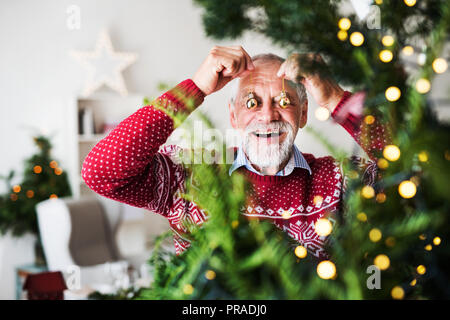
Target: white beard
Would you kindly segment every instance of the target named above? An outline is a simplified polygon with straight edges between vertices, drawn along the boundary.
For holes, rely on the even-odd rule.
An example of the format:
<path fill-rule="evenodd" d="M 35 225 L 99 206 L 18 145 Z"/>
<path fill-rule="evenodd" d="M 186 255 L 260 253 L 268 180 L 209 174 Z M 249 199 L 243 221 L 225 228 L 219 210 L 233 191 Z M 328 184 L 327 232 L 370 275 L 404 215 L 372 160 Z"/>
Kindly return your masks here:
<path fill-rule="evenodd" d="M 272 168 L 274 167 L 279 168 L 282 163 L 287 160 L 291 153 L 293 144 L 295 139 L 293 129 L 289 123 L 281 121 L 277 121 L 269 124 L 251 123 L 245 129 L 244 143 L 243 148 L 248 157 L 249 161 L 253 164 L 261 168 Z M 283 142 L 275 141 L 270 143 L 264 142 L 264 138 L 257 140 L 261 143 L 256 142 L 251 136 L 253 131 L 254 132 L 258 130 L 261 132 L 272 131 L 286 132 L 287 135 Z"/>

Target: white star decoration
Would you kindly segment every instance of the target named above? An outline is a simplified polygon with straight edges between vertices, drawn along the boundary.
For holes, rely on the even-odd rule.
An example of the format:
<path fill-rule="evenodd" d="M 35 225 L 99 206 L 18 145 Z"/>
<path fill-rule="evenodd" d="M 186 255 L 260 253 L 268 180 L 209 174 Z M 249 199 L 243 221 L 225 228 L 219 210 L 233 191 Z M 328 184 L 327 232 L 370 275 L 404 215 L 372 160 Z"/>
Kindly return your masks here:
<path fill-rule="evenodd" d="M 84 96 L 89 96 L 103 85 L 107 86 L 124 96 L 128 94 L 122 74 L 123 70 L 136 61 L 137 55 L 133 53 L 125 52 L 114 52 L 110 38 L 106 31 L 102 31 L 99 36 L 96 46 L 95 51 L 89 52 L 83 52 L 77 51 L 71 52 L 71 56 L 76 59 L 79 63 L 87 69 L 88 73 L 86 82 L 83 93 Z"/>

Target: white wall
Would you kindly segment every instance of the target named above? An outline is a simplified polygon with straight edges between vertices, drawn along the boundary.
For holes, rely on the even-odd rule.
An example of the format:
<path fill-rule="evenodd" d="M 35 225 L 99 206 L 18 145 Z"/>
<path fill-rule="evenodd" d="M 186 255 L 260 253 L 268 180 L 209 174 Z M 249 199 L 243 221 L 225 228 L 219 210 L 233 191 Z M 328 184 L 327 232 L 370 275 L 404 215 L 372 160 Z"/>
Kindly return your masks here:
<path fill-rule="evenodd" d="M 201 23 L 200 9 L 193 6 L 192 0 L 115 0 L 98 0 L 94 1 L 82 0 L 13 0 L 0 2 L 0 151 L 0 174 L 6 174 L 11 168 L 22 172 L 22 161 L 34 152 L 31 136 L 42 130 L 52 134 L 54 147 L 53 155 L 63 165 L 70 162 L 67 123 L 74 120 L 68 118 L 69 101 L 82 91 L 86 72 L 68 56 L 70 50 L 93 50 L 100 29 L 108 28 L 116 51 L 131 51 L 139 54 L 139 60 L 123 73 L 129 91 L 155 96 L 157 82 L 164 81 L 174 84 L 192 76 L 210 49 L 215 44 L 241 44 L 251 55 L 268 51 L 285 56 L 285 50 L 273 46 L 268 40 L 253 34 L 248 34 L 241 40 L 222 42 L 213 41 L 205 37 Z M 226 105 L 227 89 L 207 98 L 200 110 L 206 111 L 220 129 L 229 128 L 229 123 Z M 309 124 L 324 132 L 331 141 L 349 150 L 354 146 L 352 140 L 343 129 L 329 122 L 319 123 L 312 115 L 316 105 L 310 100 Z M 4 279 L 12 275 L 12 266 L 28 259 L 32 263 L 29 247 L 23 246 L 9 251 L 8 260 L 0 253 L 0 278 Z M 297 143 L 302 151 L 322 155 L 327 153 L 308 133 L 300 132 Z M 73 4 L 81 8 L 81 30 L 70 30 L 66 27 L 67 7 Z M 13 290 L 8 279 L 8 286 L 2 281 L 0 285 L 0 298 L 13 298 Z M 5 252 L 5 247 L 14 248 L 10 238 L 0 240 L 0 248 Z M 0 193 L 5 191 L 4 185 L 0 185 Z"/>

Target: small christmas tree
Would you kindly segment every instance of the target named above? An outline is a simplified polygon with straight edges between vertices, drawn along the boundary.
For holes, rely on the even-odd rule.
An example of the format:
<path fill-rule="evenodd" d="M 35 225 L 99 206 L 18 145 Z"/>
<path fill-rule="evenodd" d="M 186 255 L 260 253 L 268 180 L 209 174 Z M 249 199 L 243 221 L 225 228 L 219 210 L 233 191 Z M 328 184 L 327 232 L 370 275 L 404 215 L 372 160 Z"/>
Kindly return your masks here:
<path fill-rule="evenodd" d="M 36 212 L 35 207 L 37 203 L 49 199 L 60 197 L 71 196 L 71 192 L 67 174 L 51 156 L 51 144 L 48 138 L 44 136 L 36 136 L 34 141 L 40 151 L 25 161 L 25 166 L 22 177 L 22 182 L 15 185 L 10 184 L 16 173 L 12 169 L 7 177 L 1 177 L 6 181 L 8 191 L 5 195 L 0 195 L 0 233 L 3 234 L 9 231 L 15 236 L 20 236 L 28 232 L 38 236 L 36 246 L 37 260 L 43 259 L 39 236 Z"/>

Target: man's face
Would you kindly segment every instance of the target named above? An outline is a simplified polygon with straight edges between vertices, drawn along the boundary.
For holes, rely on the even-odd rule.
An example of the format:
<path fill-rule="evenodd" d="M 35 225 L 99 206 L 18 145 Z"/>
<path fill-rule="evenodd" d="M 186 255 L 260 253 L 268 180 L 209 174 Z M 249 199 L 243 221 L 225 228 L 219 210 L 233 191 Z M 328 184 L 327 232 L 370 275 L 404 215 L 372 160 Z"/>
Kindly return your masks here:
<path fill-rule="evenodd" d="M 282 79 L 276 75 L 281 63 L 272 61 L 266 62 L 256 60 L 254 64 L 256 68 L 251 74 L 241 78 L 237 96 L 234 106 L 230 105 L 230 115 L 233 128 L 241 130 L 244 150 L 252 163 L 260 167 L 278 167 L 289 157 L 295 137 L 299 129 L 305 126 L 307 119 L 307 101 L 300 102 L 296 90 L 285 81 L 284 88 L 291 103 L 284 109 L 279 104 L 281 91 L 283 90 Z M 251 109 L 247 108 L 248 93 L 252 91 L 259 105 Z"/>

